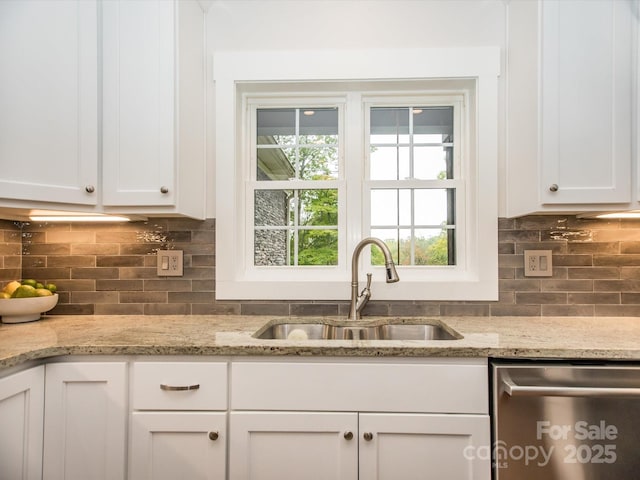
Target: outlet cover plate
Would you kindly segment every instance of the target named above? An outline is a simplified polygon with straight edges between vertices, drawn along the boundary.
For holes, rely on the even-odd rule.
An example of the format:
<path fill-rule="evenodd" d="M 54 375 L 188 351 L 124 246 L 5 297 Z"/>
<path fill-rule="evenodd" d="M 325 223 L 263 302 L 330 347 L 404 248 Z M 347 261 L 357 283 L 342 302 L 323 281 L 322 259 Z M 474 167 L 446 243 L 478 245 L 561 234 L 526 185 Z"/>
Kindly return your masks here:
<path fill-rule="evenodd" d="M 550 277 L 553 275 L 552 264 L 552 250 L 524 250 L 524 276 L 531 277 Z"/>
<path fill-rule="evenodd" d="M 157 276 L 183 276 L 183 250 L 157 250 Z"/>

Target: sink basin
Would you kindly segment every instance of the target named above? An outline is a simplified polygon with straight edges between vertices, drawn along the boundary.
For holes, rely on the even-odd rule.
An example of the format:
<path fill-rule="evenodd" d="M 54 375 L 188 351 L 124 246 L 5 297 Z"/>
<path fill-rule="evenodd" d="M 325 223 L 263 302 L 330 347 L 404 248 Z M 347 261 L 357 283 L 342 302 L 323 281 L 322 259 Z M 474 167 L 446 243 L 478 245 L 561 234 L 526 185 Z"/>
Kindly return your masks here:
<path fill-rule="evenodd" d="M 277 321 L 269 323 L 256 332 L 253 336 L 260 339 L 279 340 L 452 340 L 461 339 L 462 336 L 437 322 L 421 323 L 398 320 L 392 321 L 376 321 L 368 323 L 358 322 L 336 322 L 323 320 L 312 322 L 301 322 Z"/>

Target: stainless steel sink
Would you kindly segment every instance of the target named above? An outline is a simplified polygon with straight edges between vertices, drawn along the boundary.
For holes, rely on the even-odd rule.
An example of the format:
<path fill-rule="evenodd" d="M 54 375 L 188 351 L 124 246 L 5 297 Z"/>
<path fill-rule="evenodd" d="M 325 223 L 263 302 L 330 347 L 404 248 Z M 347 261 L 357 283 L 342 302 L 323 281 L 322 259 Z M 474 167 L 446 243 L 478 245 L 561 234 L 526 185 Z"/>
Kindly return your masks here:
<path fill-rule="evenodd" d="M 418 322 L 411 320 L 393 319 L 395 320 L 381 320 L 369 322 L 335 321 L 326 320 L 293 322 L 289 321 L 271 321 L 254 334 L 254 338 L 274 340 L 420 340 L 451 340 L 462 339 L 461 335 L 436 321 L 424 322 Z"/>

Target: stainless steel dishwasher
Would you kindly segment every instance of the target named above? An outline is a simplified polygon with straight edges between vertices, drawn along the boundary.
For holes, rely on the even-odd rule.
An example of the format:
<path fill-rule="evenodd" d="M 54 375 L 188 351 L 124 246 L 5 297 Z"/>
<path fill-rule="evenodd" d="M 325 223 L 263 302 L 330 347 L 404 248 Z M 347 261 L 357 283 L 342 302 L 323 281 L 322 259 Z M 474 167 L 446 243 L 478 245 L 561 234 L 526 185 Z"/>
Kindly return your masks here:
<path fill-rule="evenodd" d="M 640 478 L 640 364 L 606 363 L 596 365 L 541 362 L 522 363 L 492 362 L 492 455 L 494 480 L 578 480 L 631 479 Z"/>

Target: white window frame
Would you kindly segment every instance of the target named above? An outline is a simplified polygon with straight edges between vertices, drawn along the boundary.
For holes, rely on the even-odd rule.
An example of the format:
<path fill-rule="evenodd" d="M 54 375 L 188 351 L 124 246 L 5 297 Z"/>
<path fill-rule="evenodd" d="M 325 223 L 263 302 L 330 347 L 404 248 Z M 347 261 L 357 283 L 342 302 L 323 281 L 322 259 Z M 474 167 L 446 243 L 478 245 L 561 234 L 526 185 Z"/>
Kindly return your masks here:
<path fill-rule="evenodd" d="M 361 81 L 394 82 L 431 81 L 445 92 L 449 83 L 464 82 L 472 86 L 468 117 L 473 127 L 466 139 L 464 156 L 471 159 L 464 175 L 464 219 L 456 218 L 456 225 L 464 231 L 465 260 L 454 267 L 399 267 L 400 283 L 384 284 L 384 275 L 373 267 L 360 267 L 361 278 L 368 270 L 374 273 L 373 300 L 498 300 L 497 203 L 498 76 L 500 71 L 499 47 L 472 48 L 341 51 L 242 52 L 221 52 L 214 56 L 215 103 L 216 211 L 216 299 L 328 300 L 348 300 L 350 293 L 350 255 L 357 242 L 366 234 L 364 182 L 354 188 L 344 185 L 344 204 L 348 205 L 349 217 L 347 226 L 340 225 L 348 217 L 344 211 L 339 211 L 339 240 L 345 243 L 337 267 L 284 267 L 270 267 L 257 270 L 253 266 L 253 250 L 247 250 L 247 225 L 253 223 L 253 216 L 248 217 L 248 196 L 243 184 L 247 179 L 246 149 L 249 148 L 245 95 L 263 95 L 265 85 L 273 96 L 290 97 L 291 85 L 331 85 L 330 91 L 312 95 L 302 89 L 300 95 L 314 98 L 333 95 L 335 84 Z M 361 139 L 348 139 L 341 160 L 346 179 L 359 174 L 364 181 L 364 157 L 365 139 L 363 130 Z M 347 109 L 344 120 L 347 125 L 355 119 L 361 123 L 363 112 Z M 343 158 L 363 160 L 345 162 Z M 357 232 L 351 225 L 359 225 Z"/>

